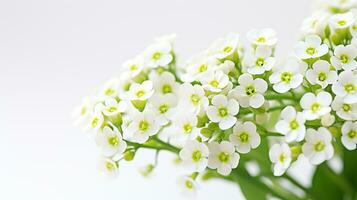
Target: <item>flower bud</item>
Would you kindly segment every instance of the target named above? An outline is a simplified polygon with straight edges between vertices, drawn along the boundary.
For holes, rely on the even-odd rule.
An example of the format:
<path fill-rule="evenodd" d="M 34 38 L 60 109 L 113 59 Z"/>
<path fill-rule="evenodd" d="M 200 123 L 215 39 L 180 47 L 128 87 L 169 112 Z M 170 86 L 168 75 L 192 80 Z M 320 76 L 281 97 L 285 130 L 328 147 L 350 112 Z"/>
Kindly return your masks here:
<path fill-rule="evenodd" d="M 330 114 L 325 114 L 327 115 L 322 116 L 321 121 L 322 126 L 328 127 L 332 125 L 335 121 L 335 116 L 334 116 Z"/>
<path fill-rule="evenodd" d="M 128 161 L 132 161 L 134 159 L 135 155 L 135 151 L 128 151 L 124 153 L 124 160 Z"/>

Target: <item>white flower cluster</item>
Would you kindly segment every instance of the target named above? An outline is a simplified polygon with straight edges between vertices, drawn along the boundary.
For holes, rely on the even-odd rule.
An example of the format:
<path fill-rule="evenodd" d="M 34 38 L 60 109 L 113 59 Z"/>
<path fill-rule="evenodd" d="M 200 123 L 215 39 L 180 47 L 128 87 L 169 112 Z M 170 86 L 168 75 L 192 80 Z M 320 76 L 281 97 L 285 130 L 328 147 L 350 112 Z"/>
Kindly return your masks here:
<path fill-rule="evenodd" d="M 303 23 L 304 38 L 296 44 L 294 54 L 282 64 L 277 63 L 274 55 L 277 39 L 274 30 L 268 28 L 249 31 L 247 35 L 248 44 L 244 46 L 237 34 L 230 34 L 216 41 L 205 51 L 190 59 L 180 69 L 176 65 L 176 58 L 173 48 L 173 37 L 169 36 L 158 39 L 142 53 L 133 59 L 123 64 L 123 71 L 119 78 L 111 80 L 98 92 L 93 96 L 85 98 L 82 105 L 77 110 L 78 120 L 86 129 L 95 131 L 97 144 L 101 147 L 103 156 L 100 160 L 99 167 L 110 174 L 116 174 L 121 160 L 131 161 L 139 148 L 171 151 L 178 154 L 183 165 L 187 166 L 193 174 L 182 179 L 182 184 L 186 189 L 193 190 L 197 188 L 196 176 L 208 170 L 216 170 L 219 174 L 227 176 L 238 166 L 241 157 L 255 159 L 249 153 L 260 146 L 262 140 L 269 140 L 271 145 L 269 153 L 261 156 L 269 157 L 273 165 L 273 171 L 276 176 L 282 175 L 297 158 L 300 154 L 309 159 L 312 164 L 317 165 L 333 157 L 336 140 L 341 140 L 343 145 L 350 150 L 356 149 L 357 135 L 357 11 L 349 10 L 352 4 L 330 1 L 329 10 L 314 15 Z M 281 114 L 277 122 L 273 117 L 274 113 Z"/>

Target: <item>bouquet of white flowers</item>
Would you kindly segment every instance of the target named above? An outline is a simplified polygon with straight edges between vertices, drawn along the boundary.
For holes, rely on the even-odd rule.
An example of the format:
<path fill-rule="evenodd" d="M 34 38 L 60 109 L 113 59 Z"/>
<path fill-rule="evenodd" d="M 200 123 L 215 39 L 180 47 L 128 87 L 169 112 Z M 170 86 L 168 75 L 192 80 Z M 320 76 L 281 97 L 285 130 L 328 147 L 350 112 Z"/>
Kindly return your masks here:
<path fill-rule="evenodd" d="M 244 45 L 237 34 L 232 33 L 216 41 L 205 51 L 190 59 L 183 64 L 177 65 L 173 44 L 174 36 L 160 37 L 142 53 L 123 64 L 120 77 L 111 80 L 93 96 L 86 97 L 77 111 L 77 122 L 95 133 L 96 142 L 101 149 L 103 155 L 99 160 L 99 168 L 111 175 L 116 175 L 121 161 L 132 161 L 137 151 L 143 148 L 158 152 L 169 151 L 177 155 L 181 163 L 193 172 L 182 179 L 182 184 L 188 191 L 195 192 L 199 178 L 203 180 L 219 178 L 239 184 L 246 199 L 263 199 L 270 195 L 284 200 L 303 199 L 355 199 L 357 195 L 357 155 L 355 151 L 357 140 L 357 11 L 354 10 L 355 0 L 329 0 L 327 6 L 305 20 L 302 27 L 302 40 L 296 44 L 293 55 L 283 63 L 278 63 L 275 54 L 277 40 L 275 31 L 269 28 L 252 30 L 247 33 L 248 44 Z M 317 166 L 312 181 L 311 187 L 304 186 L 285 173 L 300 155 L 307 158 L 310 163 Z M 343 170 L 337 172 L 324 162 L 334 157 L 343 159 Z M 301 193 L 285 189 L 287 182 L 297 188 Z M 252 163 L 258 169 L 254 174 L 247 168 Z M 149 164 L 145 173 L 150 173 L 156 166 Z"/>

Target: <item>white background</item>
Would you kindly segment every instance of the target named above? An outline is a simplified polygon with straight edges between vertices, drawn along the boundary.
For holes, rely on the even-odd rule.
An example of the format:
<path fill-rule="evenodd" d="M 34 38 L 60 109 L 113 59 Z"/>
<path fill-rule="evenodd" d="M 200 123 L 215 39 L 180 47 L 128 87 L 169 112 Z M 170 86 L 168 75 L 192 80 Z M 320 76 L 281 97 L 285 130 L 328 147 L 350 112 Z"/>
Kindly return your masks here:
<path fill-rule="evenodd" d="M 142 178 L 137 169 L 152 161 L 151 152 L 141 152 L 134 163 L 122 164 L 120 178 L 110 181 L 99 174 L 96 168 L 96 159 L 99 152 L 94 143 L 92 135 L 82 133 L 78 127 L 74 127 L 70 115 L 73 108 L 79 103 L 81 98 L 110 78 L 117 75 L 122 62 L 134 56 L 148 45 L 153 38 L 162 34 L 177 33 L 178 37 L 176 48 L 178 53 L 178 59 L 183 59 L 206 48 L 211 41 L 230 32 L 238 32 L 244 37 L 246 32 L 253 28 L 272 27 L 277 31 L 279 39 L 278 55 L 281 60 L 290 53 L 297 38 L 302 19 L 310 13 L 310 0 L 222 0 L 218 1 L 198 0 L 128 0 L 124 1 L 106 0 L 101 1 L 89 0 L 9 0 L 0 0 L 0 169 L 0 199 L 34 199 L 38 200 L 57 199 L 108 199 L 129 199 L 133 200 L 146 199 L 164 200 L 171 199 L 184 199 L 179 194 L 176 184 L 177 177 L 182 174 L 182 170 L 172 165 L 171 158 L 168 154 L 161 155 L 159 166 L 151 178 Z M 238 187 L 224 182 L 212 181 L 202 184 L 198 199 L 216 199 L 224 197 L 225 200 L 242 199 Z"/>

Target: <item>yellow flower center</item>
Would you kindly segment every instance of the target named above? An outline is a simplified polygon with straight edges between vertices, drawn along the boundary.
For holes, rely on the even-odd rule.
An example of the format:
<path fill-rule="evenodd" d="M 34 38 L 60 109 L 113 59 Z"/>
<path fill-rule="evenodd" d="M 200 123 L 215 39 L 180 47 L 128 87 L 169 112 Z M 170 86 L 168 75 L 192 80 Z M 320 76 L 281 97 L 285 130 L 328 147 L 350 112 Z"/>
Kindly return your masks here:
<path fill-rule="evenodd" d="M 149 128 L 150 124 L 147 122 L 149 121 L 143 120 L 139 122 L 139 130 L 143 132 L 146 132 Z"/>
<path fill-rule="evenodd" d="M 229 154 L 225 152 L 221 152 L 218 157 L 221 162 L 225 163 L 229 161 L 230 159 L 230 155 Z"/>
<path fill-rule="evenodd" d="M 313 47 L 309 47 L 306 49 L 306 53 L 310 55 L 313 55 L 317 52 L 315 48 Z"/>
<path fill-rule="evenodd" d="M 152 54 L 152 60 L 156 61 L 160 59 L 162 55 L 162 53 L 160 52 L 156 52 Z"/>
<path fill-rule="evenodd" d="M 324 150 L 325 146 L 325 145 L 322 141 L 318 141 L 318 142 L 314 144 L 314 150 L 319 152 L 323 150 Z"/>
<path fill-rule="evenodd" d="M 311 107 L 312 112 L 315 113 L 320 109 L 320 104 L 316 102 L 312 104 Z"/>
<path fill-rule="evenodd" d="M 192 160 L 196 162 L 200 160 L 202 157 L 202 153 L 198 150 L 197 150 L 193 152 L 192 155 Z"/>
<path fill-rule="evenodd" d="M 289 123 L 291 124 L 289 124 L 291 129 L 294 130 L 298 129 L 299 128 L 299 124 L 296 119 L 294 119 Z"/>
<path fill-rule="evenodd" d="M 356 89 L 356 86 L 354 84 L 350 83 L 346 84 L 345 84 L 344 88 L 347 93 L 354 93 Z"/>
<path fill-rule="evenodd" d="M 280 78 L 282 79 L 280 80 L 286 83 L 289 83 L 292 79 L 292 73 L 290 72 L 284 72 L 282 73 Z"/>
<path fill-rule="evenodd" d="M 218 110 L 218 112 L 219 116 L 224 117 L 226 117 L 228 115 L 228 111 L 226 107 L 220 107 Z"/>

